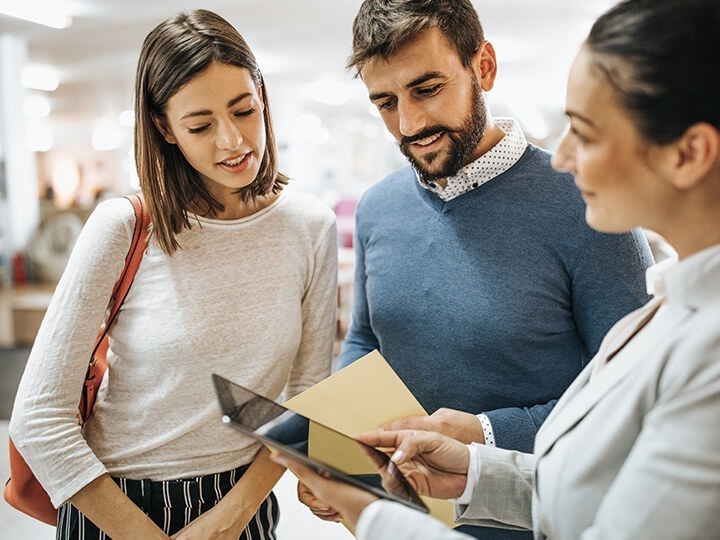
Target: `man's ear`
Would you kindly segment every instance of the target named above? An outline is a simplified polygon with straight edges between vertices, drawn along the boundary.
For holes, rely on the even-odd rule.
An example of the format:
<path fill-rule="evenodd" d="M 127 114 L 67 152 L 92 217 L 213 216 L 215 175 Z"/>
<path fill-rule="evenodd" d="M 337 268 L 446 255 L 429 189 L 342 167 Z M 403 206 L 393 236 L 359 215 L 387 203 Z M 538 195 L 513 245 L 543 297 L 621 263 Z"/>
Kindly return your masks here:
<path fill-rule="evenodd" d="M 491 43 L 487 41 L 483 41 L 474 55 L 472 61 L 472 67 L 475 72 L 478 81 L 483 91 L 487 92 L 493 88 L 495 79 L 497 74 L 497 64 L 495 51 Z"/>
<path fill-rule="evenodd" d="M 155 125 L 158 130 L 166 141 L 170 144 L 178 144 L 176 139 L 167 125 L 164 119 L 157 116 L 153 114 L 152 118 Z"/>
<path fill-rule="evenodd" d="M 720 131 L 709 123 L 701 122 L 695 124 L 688 128 L 681 138 L 673 144 L 675 148 L 674 168 L 672 177 L 674 186 L 682 190 L 690 189 L 707 178 L 713 169 L 720 167 Z"/>

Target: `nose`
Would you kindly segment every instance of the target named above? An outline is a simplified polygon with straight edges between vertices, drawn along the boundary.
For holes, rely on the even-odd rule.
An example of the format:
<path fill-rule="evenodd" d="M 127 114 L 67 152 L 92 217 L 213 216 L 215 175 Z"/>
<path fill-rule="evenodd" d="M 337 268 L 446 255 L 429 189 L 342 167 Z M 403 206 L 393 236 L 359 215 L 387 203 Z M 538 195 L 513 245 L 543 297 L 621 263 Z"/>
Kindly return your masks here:
<path fill-rule="evenodd" d="M 559 171 L 569 173 L 574 175 L 576 172 L 576 163 L 575 156 L 577 144 L 573 135 L 568 128 L 565 133 L 556 151 L 553 155 L 551 161 L 553 168 Z"/>
<path fill-rule="evenodd" d="M 398 103 L 399 130 L 402 136 L 412 136 L 422 131 L 426 126 L 426 117 L 421 105 L 410 100 L 400 100 Z"/>
<path fill-rule="evenodd" d="M 239 128 L 230 120 L 219 123 L 218 128 L 217 145 L 220 150 L 234 150 L 240 147 L 243 140 L 243 138 Z"/>

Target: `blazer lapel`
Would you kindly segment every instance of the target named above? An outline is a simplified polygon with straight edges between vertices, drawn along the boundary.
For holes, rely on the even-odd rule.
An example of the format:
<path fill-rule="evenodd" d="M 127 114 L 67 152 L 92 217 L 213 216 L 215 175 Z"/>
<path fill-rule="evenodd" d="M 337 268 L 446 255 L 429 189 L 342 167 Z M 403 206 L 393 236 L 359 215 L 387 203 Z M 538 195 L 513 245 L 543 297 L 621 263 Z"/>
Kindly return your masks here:
<path fill-rule="evenodd" d="M 571 385 L 548 417 L 536 437 L 535 454 L 539 458 L 549 450 L 557 439 L 563 435 L 591 410 L 594 405 L 615 385 L 625 378 L 629 372 L 637 368 L 653 351 L 663 346 L 653 339 L 638 339 L 629 341 L 654 315 L 661 303 L 662 299 L 654 299 L 642 308 L 632 313 L 622 320 L 609 332 L 596 356 Z M 608 357 L 612 358 L 616 353 L 619 357 L 598 370 L 596 362 L 606 362 Z"/>

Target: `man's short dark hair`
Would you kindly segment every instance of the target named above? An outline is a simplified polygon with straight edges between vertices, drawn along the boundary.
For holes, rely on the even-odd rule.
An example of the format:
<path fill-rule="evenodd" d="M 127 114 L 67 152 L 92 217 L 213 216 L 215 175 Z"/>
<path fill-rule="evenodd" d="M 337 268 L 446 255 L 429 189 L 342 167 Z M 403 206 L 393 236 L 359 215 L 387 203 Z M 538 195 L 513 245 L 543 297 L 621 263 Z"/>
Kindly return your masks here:
<path fill-rule="evenodd" d="M 387 59 L 401 47 L 424 31 L 433 28 L 439 29 L 457 52 L 464 66 L 468 67 L 475 53 L 484 39 L 484 33 L 477 13 L 470 0 L 364 0 L 354 21 L 352 54 L 348 61 L 347 68 L 356 70 L 356 76 L 368 61 L 377 56 Z"/>

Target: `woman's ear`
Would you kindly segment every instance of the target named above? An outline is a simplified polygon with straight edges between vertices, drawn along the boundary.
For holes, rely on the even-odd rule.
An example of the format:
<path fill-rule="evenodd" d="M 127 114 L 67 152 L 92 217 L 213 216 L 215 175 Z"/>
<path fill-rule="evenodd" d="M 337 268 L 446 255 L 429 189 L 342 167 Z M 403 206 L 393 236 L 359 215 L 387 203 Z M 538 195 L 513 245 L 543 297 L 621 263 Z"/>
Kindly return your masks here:
<path fill-rule="evenodd" d="M 720 166 L 720 133 L 716 127 L 704 122 L 691 125 L 677 142 L 673 143 L 676 148 L 676 156 L 673 175 L 673 183 L 677 188 L 682 190 L 689 189 L 702 182 L 712 171 Z"/>
<path fill-rule="evenodd" d="M 167 125 L 165 120 L 153 114 L 152 118 L 155 125 L 158 130 L 166 141 L 170 144 L 178 144 L 176 139 Z"/>

